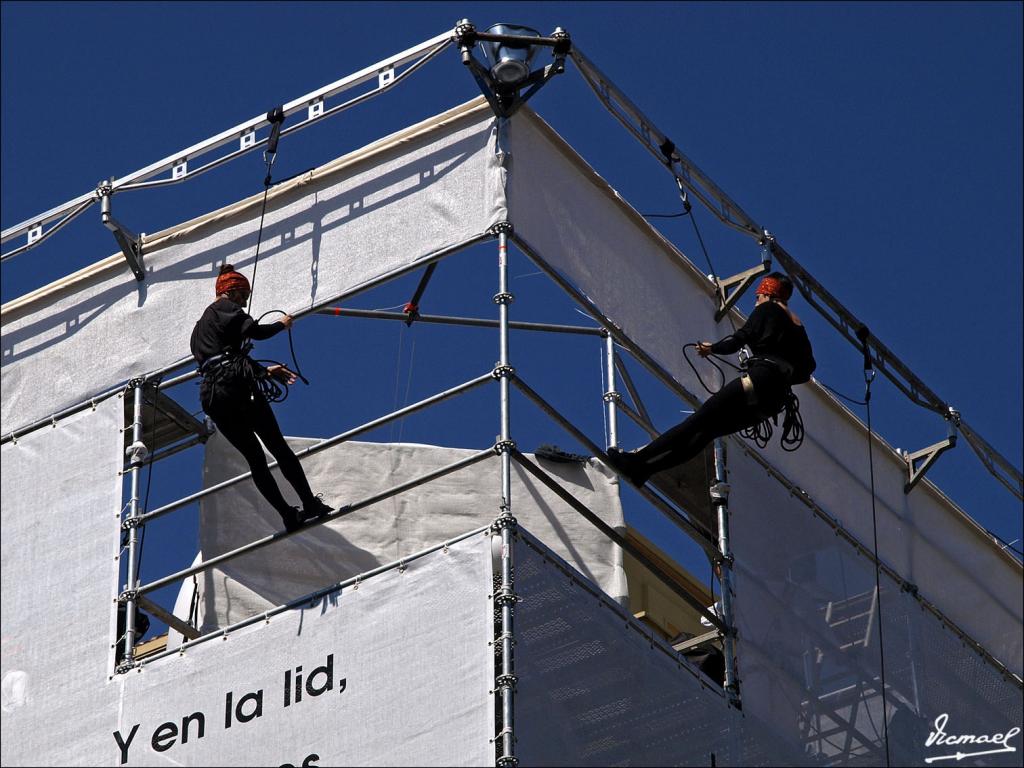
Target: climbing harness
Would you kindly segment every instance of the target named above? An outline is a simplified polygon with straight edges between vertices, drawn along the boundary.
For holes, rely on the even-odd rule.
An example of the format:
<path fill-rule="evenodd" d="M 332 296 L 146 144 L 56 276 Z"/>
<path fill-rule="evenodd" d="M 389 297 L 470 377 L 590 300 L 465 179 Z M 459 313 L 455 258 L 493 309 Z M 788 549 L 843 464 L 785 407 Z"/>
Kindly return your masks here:
<path fill-rule="evenodd" d="M 780 444 L 783 450 L 793 453 L 801 447 L 805 432 L 799 408 L 799 400 L 795 393 L 790 389 L 785 396 Z M 712 353 L 706 359 L 719 373 L 724 383 L 725 377 L 723 370 L 715 361 L 723 363 L 741 373 L 741 382 L 749 405 L 756 405 L 757 397 L 753 383 L 746 369 L 751 364 L 765 363 L 773 365 L 785 376 L 789 376 L 792 367 L 783 361 L 772 357 L 764 356 L 751 357 L 743 361 L 742 368 Z M 778 413 L 740 432 L 742 436 L 752 441 L 760 448 L 765 448 L 774 433 L 774 427 L 778 425 Z M 705 385 L 688 353 L 688 349 L 697 347 L 697 344 L 690 343 L 683 346 L 684 357 L 707 392 L 712 395 L 717 393 Z"/>

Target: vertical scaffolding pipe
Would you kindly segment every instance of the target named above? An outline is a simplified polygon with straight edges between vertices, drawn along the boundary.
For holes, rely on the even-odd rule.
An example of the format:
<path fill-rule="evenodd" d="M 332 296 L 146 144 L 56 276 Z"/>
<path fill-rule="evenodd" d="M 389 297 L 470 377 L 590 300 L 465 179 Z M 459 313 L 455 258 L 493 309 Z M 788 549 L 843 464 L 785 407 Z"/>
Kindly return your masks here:
<path fill-rule="evenodd" d="M 493 298 L 499 307 L 499 330 L 500 360 L 495 372 L 500 382 L 500 436 L 497 447 L 500 452 L 502 481 L 501 514 L 495 524 L 501 538 L 501 583 L 496 595 L 496 603 L 501 610 L 500 631 L 501 671 L 496 680 L 496 691 L 500 691 L 501 701 L 502 727 L 499 735 L 501 750 L 496 762 L 498 766 L 516 766 L 518 762 L 514 754 L 514 698 L 516 678 L 514 672 L 513 645 L 513 611 L 516 600 L 513 577 L 513 538 L 516 521 L 511 512 L 511 461 L 514 444 L 511 438 L 510 411 L 510 377 L 515 372 L 509 363 L 508 338 L 509 325 L 508 308 L 514 297 L 508 291 L 508 233 L 510 226 L 506 224 L 498 227 L 499 293 Z"/>
<path fill-rule="evenodd" d="M 710 490 L 711 499 L 716 508 L 718 525 L 719 571 L 721 590 L 721 611 L 720 618 L 728 630 L 722 639 L 725 670 L 725 689 L 730 703 L 737 705 L 739 701 L 739 687 L 736 673 L 735 650 L 735 626 L 732 600 L 733 596 L 733 559 L 730 547 L 728 498 L 730 489 L 727 480 L 727 453 L 725 441 L 718 437 L 714 442 L 715 481 Z"/>
<path fill-rule="evenodd" d="M 614 340 L 611 334 L 605 331 L 605 359 L 607 383 L 607 390 L 603 396 L 607 410 L 608 432 L 608 448 L 618 447 L 617 428 L 617 410 L 616 405 L 621 397 L 616 388 L 615 369 L 615 353 Z"/>
<path fill-rule="evenodd" d="M 508 291 L 507 234 L 506 230 L 501 230 L 498 235 L 499 271 L 499 293 L 493 298 L 499 307 L 499 335 L 500 355 L 498 368 L 500 389 L 500 443 L 505 446 L 510 439 L 510 388 L 509 375 L 512 371 L 509 365 L 509 344 L 508 335 L 509 327 L 508 306 L 514 298 Z M 501 454 L 502 476 L 502 508 L 504 512 L 510 509 L 511 453 L 504 449 Z"/>
<path fill-rule="evenodd" d="M 146 447 L 142 440 L 143 434 L 142 416 L 144 379 L 134 379 L 130 384 L 133 388 L 134 395 L 132 433 L 132 442 L 126 451 L 130 459 L 130 481 L 131 493 L 128 515 L 125 522 L 129 532 L 128 547 L 128 563 L 124 596 L 125 614 L 124 652 L 121 666 L 132 666 L 136 632 L 135 621 L 135 613 L 136 605 L 135 594 L 138 584 L 138 528 L 136 519 L 139 513 L 141 468 L 145 461 Z"/>

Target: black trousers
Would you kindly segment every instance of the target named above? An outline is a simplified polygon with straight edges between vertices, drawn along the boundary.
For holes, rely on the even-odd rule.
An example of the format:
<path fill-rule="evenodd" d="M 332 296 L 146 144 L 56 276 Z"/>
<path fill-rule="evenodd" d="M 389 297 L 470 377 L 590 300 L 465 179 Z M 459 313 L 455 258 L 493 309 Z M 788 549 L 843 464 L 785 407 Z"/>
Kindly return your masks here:
<path fill-rule="evenodd" d="M 279 512 L 287 512 L 290 506 L 282 495 L 270 471 L 260 439 L 276 460 L 283 475 L 295 490 L 304 506 L 315 499 L 300 463 L 285 440 L 269 404 L 261 394 L 250 395 L 244 390 L 208 384 L 205 380 L 201 392 L 201 399 L 204 409 L 224 436 L 245 458 L 251 470 L 254 484 L 267 501 Z"/>
<path fill-rule="evenodd" d="M 785 397 L 789 389 L 787 378 L 774 367 L 767 365 L 752 365 L 748 372 L 753 383 L 756 402 L 751 403 L 740 379 L 734 379 L 713 395 L 687 419 L 665 432 L 634 454 L 635 469 L 634 476 L 643 482 L 656 473 L 685 462 L 696 456 L 715 439 L 753 426 L 779 413 L 785 405 Z"/>

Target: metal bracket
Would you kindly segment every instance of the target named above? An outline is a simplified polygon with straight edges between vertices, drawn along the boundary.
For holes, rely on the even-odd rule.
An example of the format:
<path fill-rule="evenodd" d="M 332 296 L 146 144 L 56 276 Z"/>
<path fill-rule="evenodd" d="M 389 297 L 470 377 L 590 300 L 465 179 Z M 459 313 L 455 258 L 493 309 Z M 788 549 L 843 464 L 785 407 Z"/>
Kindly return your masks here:
<path fill-rule="evenodd" d="M 460 49 L 462 62 L 470 71 L 496 116 L 500 118 L 509 118 L 554 76 L 563 73 L 565 69 L 564 59 L 572 50 L 572 42 L 568 33 L 559 27 L 548 37 L 529 37 L 510 35 L 498 35 L 485 32 L 478 32 L 472 23 L 463 18 L 455 27 L 454 38 Z M 553 63 L 534 71 L 523 81 L 512 85 L 501 84 L 495 81 L 487 67 L 483 66 L 472 54 L 473 49 L 479 41 L 551 47 L 553 56 Z"/>
<path fill-rule="evenodd" d="M 121 530 L 128 531 L 132 529 L 142 527 L 142 523 L 140 517 L 130 517 L 121 522 Z"/>
<path fill-rule="evenodd" d="M 111 211 L 112 180 L 99 182 L 96 192 L 101 204 L 101 218 L 103 225 L 111 231 L 137 281 L 143 281 L 145 276 L 141 239 L 113 218 Z"/>
<path fill-rule="evenodd" d="M 139 666 L 139 665 L 132 657 L 123 661 L 115 667 L 114 674 L 124 674 Z"/>
<path fill-rule="evenodd" d="M 603 402 L 607 403 L 610 402 L 618 403 L 622 402 L 622 395 L 617 391 L 608 391 L 603 394 L 602 397 Z"/>
<path fill-rule="evenodd" d="M 760 242 L 762 262 L 759 266 L 737 274 L 722 281 L 718 281 L 718 298 L 719 306 L 714 316 L 716 322 L 720 321 L 732 308 L 757 277 L 768 272 L 772 265 L 772 245 L 775 239 L 765 230 Z M 736 286 L 732 293 L 728 293 L 732 286 Z"/>
<path fill-rule="evenodd" d="M 492 226 L 489 231 L 492 235 L 498 235 L 503 233 L 510 236 L 514 233 L 514 228 L 512 223 L 508 221 L 503 221 Z"/>
<path fill-rule="evenodd" d="M 494 303 L 501 305 L 507 305 L 511 304 L 514 300 L 514 295 L 510 293 L 506 292 L 495 294 L 493 298 Z"/>
<path fill-rule="evenodd" d="M 716 629 L 674 645 L 672 647 L 678 652 L 682 652 L 720 639 L 723 635 Z"/>
<path fill-rule="evenodd" d="M 132 589 L 126 589 L 118 595 L 117 602 L 121 603 L 125 603 L 136 600 L 138 596 L 138 590 Z"/>
<path fill-rule="evenodd" d="M 904 457 L 908 467 L 908 481 L 904 487 L 904 493 L 908 494 L 943 453 L 957 445 L 957 430 L 960 420 L 959 412 L 950 407 L 946 417 L 948 434 L 946 439 L 920 450 L 910 453 L 904 452 Z"/>

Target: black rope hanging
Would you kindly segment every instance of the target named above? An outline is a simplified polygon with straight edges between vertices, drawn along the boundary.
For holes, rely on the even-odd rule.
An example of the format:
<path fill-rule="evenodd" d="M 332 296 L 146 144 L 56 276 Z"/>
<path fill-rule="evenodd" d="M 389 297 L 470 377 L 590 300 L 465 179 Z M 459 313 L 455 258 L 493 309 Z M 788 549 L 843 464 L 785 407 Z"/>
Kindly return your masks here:
<path fill-rule="evenodd" d="M 887 721 L 887 700 L 881 594 L 880 589 L 880 563 L 878 553 L 878 539 L 875 482 L 873 460 L 873 435 L 871 415 L 871 384 L 875 375 L 867 341 L 869 334 L 867 327 L 862 326 L 855 332 L 862 345 L 865 386 L 864 403 L 866 407 L 866 417 L 871 498 L 874 562 L 878 624 L 881 692 L 882 702 L 882 719 L 886 761 L 886 767 L 890 766 L 890 754 Z"/>

